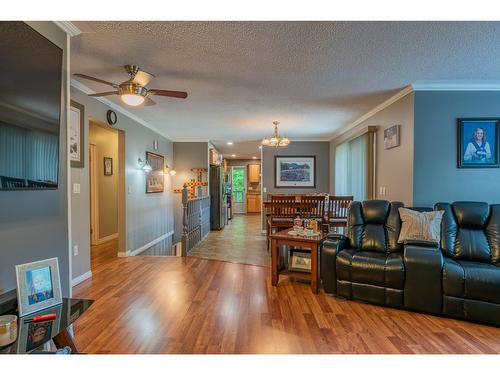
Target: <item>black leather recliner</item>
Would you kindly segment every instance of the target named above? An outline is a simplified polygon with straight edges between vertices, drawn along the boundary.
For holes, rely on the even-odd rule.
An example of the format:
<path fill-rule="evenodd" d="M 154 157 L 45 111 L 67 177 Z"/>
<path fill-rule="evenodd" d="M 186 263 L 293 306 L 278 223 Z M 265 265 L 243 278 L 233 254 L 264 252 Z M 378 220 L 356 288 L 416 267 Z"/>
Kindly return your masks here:
<path fill-rule="evenodd" d="M 403 259 L 403 246 L 397 243 L 401 226 L 398 208 L 404 205 L 399 202 L 391 202 L 380 200 L 363 201 L 350 204 L 348 220 L 348 229 L 349 237 L 338 235 L 331 236 L 325 240 L 321 253 L 320 272 L 325 292 L 339 295 L 343 297 L 396 307 L 403 307 L 403 294 L 405 278 L 405 269 Z"/>
<path fill-rule="evenodd" d="M 443 257 L 442 281 L 443 295 L 442 310 L 443 314 L 458 318 L 500 324 L 500 205 L 489 205 L 483 202 L 456 202 L 452 204 L 441 203 L 435 204 L 435 210 L 444 210 L 441 235 L 441 246 Z"/>

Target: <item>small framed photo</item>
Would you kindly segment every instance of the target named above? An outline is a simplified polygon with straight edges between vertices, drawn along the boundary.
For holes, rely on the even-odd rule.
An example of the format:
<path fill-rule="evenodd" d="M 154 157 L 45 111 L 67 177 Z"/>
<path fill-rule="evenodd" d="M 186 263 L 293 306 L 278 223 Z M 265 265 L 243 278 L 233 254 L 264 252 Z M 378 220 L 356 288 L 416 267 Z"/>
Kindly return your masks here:
<path fill-rule="evenodd" d="M 72 100 L 71 99 L 69 121 L 69 144 L 68 146 L 71 168 L 84 168 L 84 121 L 85 117 L 84 112 L 84 106 Z"/>
<path fill-rule="evenodd" d="M 289 263 L 288 261 L 290 271 L 305 272 L 311 272 L 311 252 L 308 250 L 294 249 L 290 249 L 289 254 Z"/>
<path fill-rule="evenodd" d="M 400 125 L 394 125 L 384 130 L 384 149 L 390 149 L 396 147 L 400 145 Z"/>
<path fill-rule="evenodd" d="M 45 309 L 62 303 L 62 299 L 58 259 L 56 258 L 49 259 L 25 264 L 16 265 L 17 292 L 19 316 L 21 317 L 43 309 Z"/>
<path fill-rule="evenodd" d="M 110 157 L 104 157 L 104 175 L 107 176 L 112 176 L 113 174 L 113 159 Z"/>
<path fill-rule="evenodd" d="M 489 119 L 485 118 L 481 119 L 459 118 L 457 122 L 458 144 L 457 148 L 458 152 L 457 159 L 457 164 L 458 168 L 498 168 L 499 164 L 500 123 L 500 119 L 494 118 Z"/>
<path fill-rule="evenodd" d="M 151 167 L 151 171 L 147 174 L 146 179 L 146 193 L 159 193 L 164 192 L 164 156 L 150 152 L 146 152 L 146 158 L 147 162 Z"/>

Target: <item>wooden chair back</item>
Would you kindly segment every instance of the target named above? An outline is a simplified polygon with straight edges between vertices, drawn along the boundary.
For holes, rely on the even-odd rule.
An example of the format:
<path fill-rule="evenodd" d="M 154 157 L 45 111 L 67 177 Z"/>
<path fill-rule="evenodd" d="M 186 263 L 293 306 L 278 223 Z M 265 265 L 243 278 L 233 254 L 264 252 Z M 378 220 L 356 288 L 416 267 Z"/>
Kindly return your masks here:
<path fill-rule="evenodd" d="M 328 222 L 332 223 L 333 222 L 343 222 L 345 219 L 345 223 L 347 226 L 348 209 L 350 204 L 353 200 L 353 196 L 330 196 L 328 203 Z"/>
<path fill-rule="evenodd" d="M 312 218 L 317 219 L 323 221 L 325 214 L 325 197 L 321 196 L 303 195 L 301 198 L 301 203 L 304 203 L 304 208 L 308 208 L 308 211 L 304 213 L 304 217 L 312 219 Z"/>

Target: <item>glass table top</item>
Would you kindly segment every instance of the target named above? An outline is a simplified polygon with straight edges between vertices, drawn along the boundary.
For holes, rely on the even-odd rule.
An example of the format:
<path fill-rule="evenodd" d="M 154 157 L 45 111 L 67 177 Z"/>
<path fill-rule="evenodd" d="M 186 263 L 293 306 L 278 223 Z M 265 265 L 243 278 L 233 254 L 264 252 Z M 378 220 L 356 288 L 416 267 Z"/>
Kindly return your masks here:
<path fill-rule="evenodd" d="M 17 327 L 17 340 L 8 346 L 4 347 L 0 347 L 0 354 L 21 354 L 30 353 L 52 339 L 71 325 L 92 305 L 93 301 L 84 299 L 63 298 L 63 302 L 61 304 L 18 318 Z M 56 314 L 56 318 L 52 320 L 40 322 L 25 322 L 33 317 L 52 313 Z M 5 312 L 5 315 L 10 314 L 17 315 L 16 311 Z"/>

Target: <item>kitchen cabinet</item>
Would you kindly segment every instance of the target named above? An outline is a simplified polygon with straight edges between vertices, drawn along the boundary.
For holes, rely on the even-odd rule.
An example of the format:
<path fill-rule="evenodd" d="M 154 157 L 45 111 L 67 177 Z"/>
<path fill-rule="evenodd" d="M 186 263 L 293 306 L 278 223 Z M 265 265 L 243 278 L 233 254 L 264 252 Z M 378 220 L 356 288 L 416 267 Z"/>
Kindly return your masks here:
<path fill-rule="evenodd" d="M 260 194 L 247 194 L 247 212 L 250 213 L 260 213 L 261 211 L 261 199 Z"/>
<path fill-rule="evenodd" d="M 260 164 L 249 164 L 248 167 L 248 179 L 249 183 L 260 183 Z"/>

